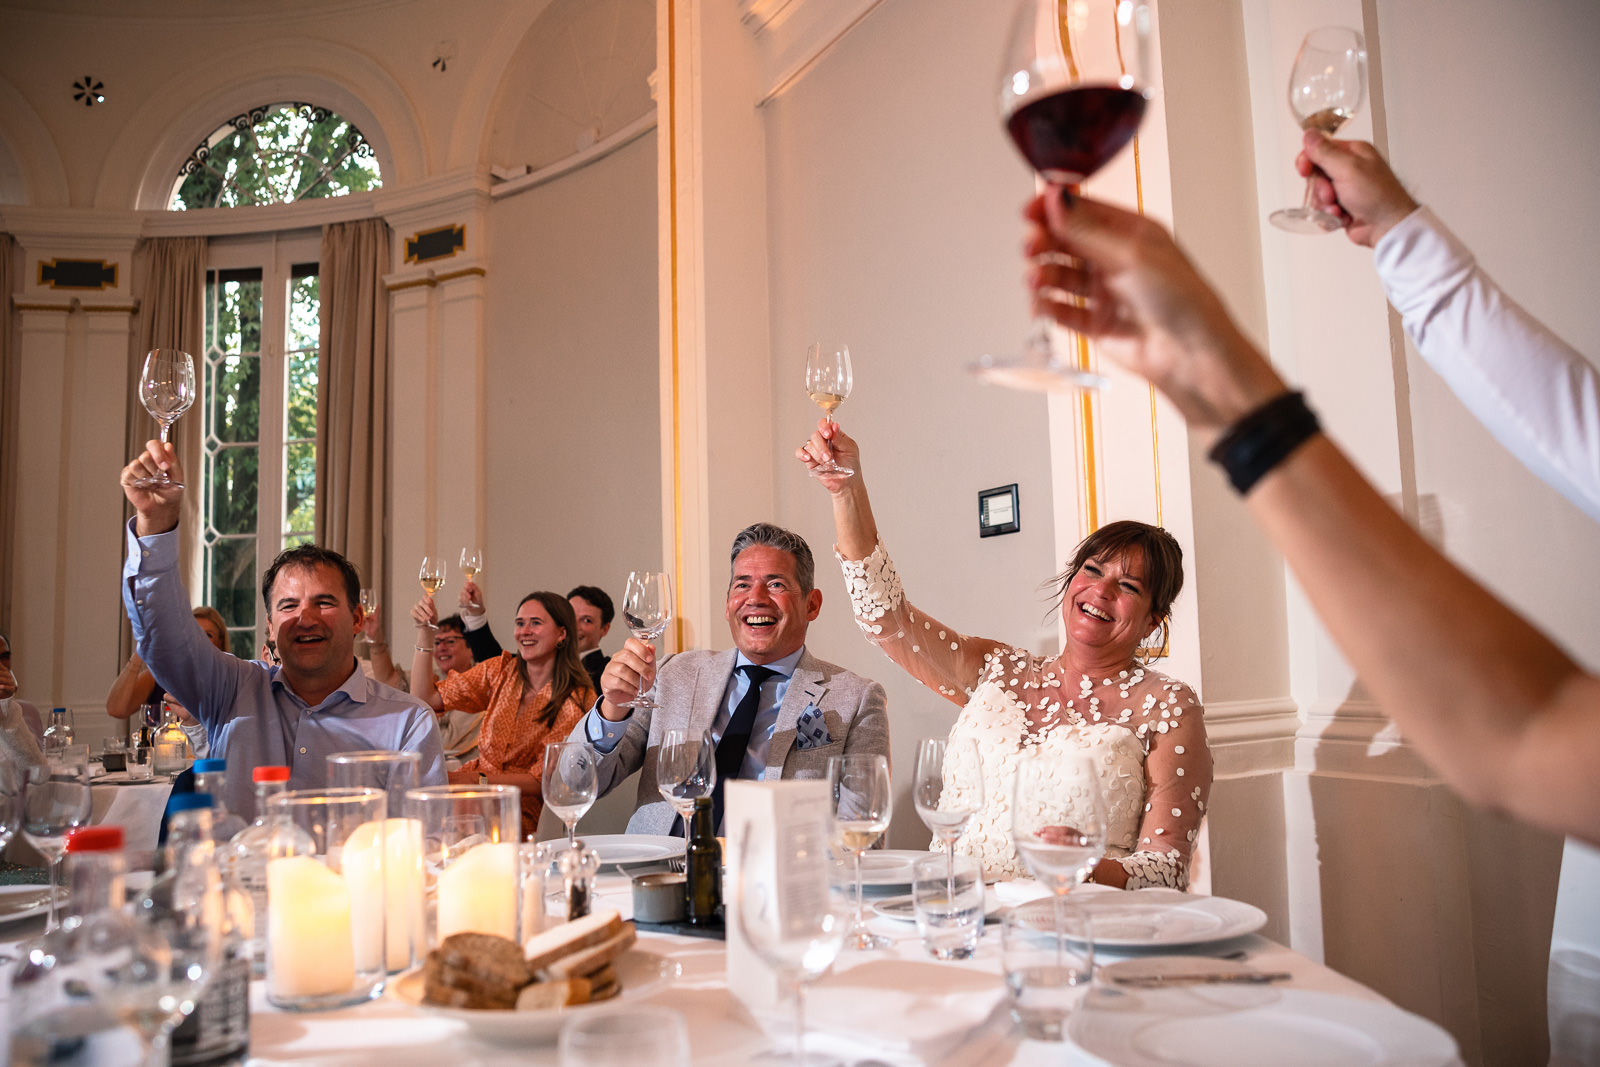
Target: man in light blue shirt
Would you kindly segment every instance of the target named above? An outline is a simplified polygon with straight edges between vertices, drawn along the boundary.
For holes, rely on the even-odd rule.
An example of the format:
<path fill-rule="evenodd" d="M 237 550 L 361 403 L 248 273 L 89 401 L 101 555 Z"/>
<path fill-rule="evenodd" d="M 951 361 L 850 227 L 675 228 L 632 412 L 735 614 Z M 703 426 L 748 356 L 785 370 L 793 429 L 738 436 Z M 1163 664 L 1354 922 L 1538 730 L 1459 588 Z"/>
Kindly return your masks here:
<path fill-rule="evenodd" d="M 327 783 L 326 758 L 333 753 L 376 749 L 420 752 L 422 785 L 445 784 L 444 758 L 433 712 L 414 697 L 367 678 L 354 656 L 354 638 L 360 627 L 359 575 L 339 553 L 309 545 L 284 551 L 267 570 L 262 587 L 269 630 L 277 646 L 281 667 L 243 660 L 217 650 L 194 624 L 188 594 L 177 572 L 177 531 L 183 476 L 171 446 L 152 440 L 143 454 L 124 469 L 120 482 L 137 515 L 129 522 L 122 594 L 139 653 L 158 683 L 207 727 L 213 756 L 228 760 L 224 799 L 228 809 L 250 819 L 255 812 L 252 772 L 256 766 L 281 765 L 290 767 L 289 789 L 323 788 Z M 174 485 L 138 485 L 138 481 L 165 469 Z"/>
<path fill-rule="evenodd" d="M 638 791 L 639 806 L 628 824 L 631 833 L 682 833 L 681 822 L 659 793 L 655 772 L 657 748 L 666 729 L 689 729 L 691 736 L 709 734 L 717 748 L 718 779 L 824 778 L 829 758 L 849 753 L 890 754 L 885 692 L 882 685 L 808 654 L 804 643 L 808 625 L 819 614 L 823 594 L 814 587 L 814 561 L 809 547 L 797 534 L 760 522 L 740 532 L 733 542 L 725 616 L 736 648 L 724 652 L 688 651 L 666 660 L 657 673 L 653 646 L 631 637 L 602 672 L 601 698 L 574 730 L 571 740 L 587 740 L 601 755 L 598 768 L 602 794 L 642 767 Z M 657 709 L 631 709 L 622 704 L 654 682 Z"/>

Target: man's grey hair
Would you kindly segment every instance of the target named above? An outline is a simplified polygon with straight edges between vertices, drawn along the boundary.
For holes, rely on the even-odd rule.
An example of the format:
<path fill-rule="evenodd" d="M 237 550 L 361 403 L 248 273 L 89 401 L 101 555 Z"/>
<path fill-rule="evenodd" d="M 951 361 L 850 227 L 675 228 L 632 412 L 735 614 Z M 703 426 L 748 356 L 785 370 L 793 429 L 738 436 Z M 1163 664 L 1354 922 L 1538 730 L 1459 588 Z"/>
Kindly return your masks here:
<path fill-rule="evenodd" d="M 730 555 L 730 587 L 732 583 L 733 567 L 741 553 L 748 548 L 759 545 L 771 547 L 791 555 L 795 561 L 796 576 L 802 595 L 808 595 L 814 587 L 815 567 L 813 555 L 806 541 L 799 535 L 770 523 L 761 522 L 748 526 L 734 538 Z"/>

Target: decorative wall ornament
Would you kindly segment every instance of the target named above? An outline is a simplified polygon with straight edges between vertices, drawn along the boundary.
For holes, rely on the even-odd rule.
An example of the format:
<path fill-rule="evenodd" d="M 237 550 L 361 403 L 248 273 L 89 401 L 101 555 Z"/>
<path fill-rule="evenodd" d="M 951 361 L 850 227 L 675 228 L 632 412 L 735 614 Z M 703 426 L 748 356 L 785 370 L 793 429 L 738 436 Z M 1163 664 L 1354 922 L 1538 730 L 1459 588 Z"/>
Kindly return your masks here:
<path fill-rule="evenodd" d="M 102 82 L 92 76 L 85 76 L 79 81 L 74 82 L 73 87 L 75 91 L 73 99 L 81 102 L 87 107 L 91 107 L 98 103 L 103 103 L 106 99 L 103 92 L 104 86 Z"/>
<path fill-rule="evenodd" d="M 452 257 L 465 247 L 465 225 L 448 225 L 443 227 L 417 233 L 406 239 L 404 260 L 408 263 L 420 263 Z"/>
<path fill-rule="evenodd" d="M 431 66 L 440 73 L 446 73 L 449 64 L 455 60 L 457 53 L 455 41 L 440 41 L 435 45 L 434 56 Z"/>
<path fill-rule="evenodd" d="M 38 264 L 38 285 L 58 290 L 103 290 L 117 287 L 118 264 L 102 260 L 53 258 L 47 262 L 41 259 Z"/>

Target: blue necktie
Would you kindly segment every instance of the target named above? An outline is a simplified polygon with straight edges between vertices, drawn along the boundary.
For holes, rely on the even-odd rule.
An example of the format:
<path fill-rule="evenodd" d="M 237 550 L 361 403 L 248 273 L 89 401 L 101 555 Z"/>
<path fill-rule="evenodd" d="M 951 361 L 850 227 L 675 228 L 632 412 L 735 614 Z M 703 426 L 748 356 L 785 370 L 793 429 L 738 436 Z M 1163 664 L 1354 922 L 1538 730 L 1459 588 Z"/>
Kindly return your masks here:
<path fill-rule="evenodd" d="M 748 688 L 735 709 L 716 749 L 717 779 L 713 794 L 713 825 L 720 829 L 723 819 L 723 793 L 725 781 L 738 777 L 747 752 L 761 696 L 761 687 L 766 680 L 781 673 L 769 668 L 752 664 L 746 664 L 740 668 L 749 680 Z"/>

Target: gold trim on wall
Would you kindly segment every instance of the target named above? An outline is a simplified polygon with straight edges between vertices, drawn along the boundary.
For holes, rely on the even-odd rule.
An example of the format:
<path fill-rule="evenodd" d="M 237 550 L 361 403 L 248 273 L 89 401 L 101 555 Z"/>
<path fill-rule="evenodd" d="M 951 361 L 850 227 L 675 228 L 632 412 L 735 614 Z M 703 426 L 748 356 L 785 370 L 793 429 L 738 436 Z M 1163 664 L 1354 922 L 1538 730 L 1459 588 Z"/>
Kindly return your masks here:
<path fill-rule="evenodd" d="M 667 0 L 667 99 L 665 107 L 668 162 L 670 315 L 670 378 L 672 425 L 672 494 L 674 545 L 674 613 L 675 649 L 680 650 L 685 646 L 683 610 L 684 538 L 680 370 L 679 244 L 678 189 L 676 126 L 678 100 L 676 94 L 676 0 Z"/>

